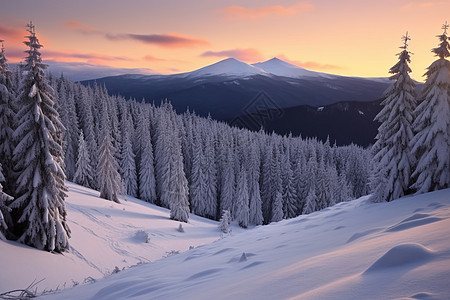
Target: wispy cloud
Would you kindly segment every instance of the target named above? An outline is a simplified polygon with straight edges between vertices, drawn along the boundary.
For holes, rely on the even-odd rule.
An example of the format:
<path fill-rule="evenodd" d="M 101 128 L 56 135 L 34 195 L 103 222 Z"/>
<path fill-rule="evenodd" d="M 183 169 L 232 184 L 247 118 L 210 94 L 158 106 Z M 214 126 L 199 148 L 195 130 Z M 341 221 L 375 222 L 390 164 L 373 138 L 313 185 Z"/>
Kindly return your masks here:
<path fill-rule="evenodd" d="M 52 60 L 50 61 L 69 62 L 76 62 L 83 63 L 100 64 L 114 62 L 129 62 L 136 61 L 135 59 L 123 56 L 116 56 L 108 55 L 97 53 L 81 53 L 73 51 L 63 50 L 65 51 L 59 51 L 49 50 L 45 48 L 41 49 L 42 56 L 45 61 Z M 17 62 L 25 59 L 27 55 L 23 48 L 16 47 L 6 48 L 7 54 L 7 58 L 13 62 Z"/>
<path fill-rule="evenodd" d="M 199 56 L 204 57 L 229 57 L 236 58 L 236 59 L 248 62 L 253 62 L 258 61 L 263 59 L 262 55 L 261 54 L 258 50 L 250 48 L 251 49 L 235 49 L 219 51 L 206 51 Z"/>
<path fill-rule="evenodd" d="M 94 27 L 90 26 L 74 20 L 71 20 L 64 23 L 65 27 L 72 29 L 84 34 L 102 34 L 102 32 L 98 30 Z"/>
<path fill-rule="evenodd" d="M 166 59 L 158 58 L 150 55 L 146 55 L 141 59 L 151 62 L 163 62 L 168 60 Z"/>
<path fill-rule="evenodd" d="M 296 60 L 291 60 L 284 55 L 280 54 L 276 56 L 278 57 L 278 58 L 287 62 L 306 69 L 318 71 L 326 71 L 337 70 L 341 70 L 346 69 L 340 66 L 331 64 L 324 64 L 316 62 L 310 61 L 308 61 L 304 62 Z"/>
<path fill-rule="evenodd" d="M 258 7 L 246 7 L 235 5 L 220 9 L 219 12 L 223 13 L 226 17 L 231 18 L 252 19 L 256 19 L 263 18 L 271 16 L 276 16 L 283 17 L 297 15 L 297 14 L 311 10 L 314 6 L 310 3 L 305 1 L 306 2 L 300 2 L 291 6 L 284 6 L 278 5 Z"/>
<path fill-rule="evenodd" d="M 184 35 L 176 33 L 170 33 L 168 34 L 105 34 L 105 37 L 111 40 L 135 40 L 146 44 L 150 44 L 157 45 L 162 47 L 171 48 L 196 47 L 197 46 L 207 45 L 210 43 L 205 40 Z"/>
<path fill-rule="evenodd" d="M 156 34 L 146 34 L 124 33 L 115 34 L 115 33 L 105 32 L 91 26 L 75 21 L 69 21 L 64 24 L 68 28 L 79 32 L 86 35 L 99 35 L 110 40 L 134 40 L 146 44 L 150 44 L 168 48 L 184 48 L 195 47 L 209 44 L 210 43 L 206 40 L 178 33 Z"/>
<path fill-rule="evenodd" d="M 76 59 L 80 59 L 90 61 L 134 61 L 134 59 L 128 57 L 120 56 L 114 56 L 102 54 L 94 53 L 82 53 L 62 51 L 55 51 L 47 50 L 43 49 L 42 52 L 44 56 L 48 59 L 55 60 L 59 60 L 63 58 Z"/>

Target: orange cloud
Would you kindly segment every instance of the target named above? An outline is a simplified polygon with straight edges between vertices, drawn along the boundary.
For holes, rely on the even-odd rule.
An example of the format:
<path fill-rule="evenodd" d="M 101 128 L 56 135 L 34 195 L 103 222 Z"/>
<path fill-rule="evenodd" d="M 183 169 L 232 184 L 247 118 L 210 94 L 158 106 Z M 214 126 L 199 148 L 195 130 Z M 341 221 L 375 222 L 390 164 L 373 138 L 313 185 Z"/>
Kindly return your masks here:
<path fill-rule="evenodd" d="M 295 60 L 291 60 L 282 54 L 276 56 L 278 57 L 278 58 L 292 64 L 306 69 L 313 70 L 319 70 L 323 71 L 332 70 L 340 70 L 344 69 L 343 67 L 335 65 L 329 64 L 323 64 L 316 62 L 309 61 L 307 62 L 303 62 Z"/>
<path fill-rule="evenodd" d="M 296 4 L 289 7 L 278 5 L 261 7 L 257 7 L 249 8 L 237 5 L 231 6 L 218 10 L 226 16 L 230 18 L 253 19 L 257 19 L 272 16 L 290 16 L 294 15 L 311 10 L 314 6 L 308 2 L 300 2 Z"/>
<path fill-rule="evenodd" d="M 84 24 L 74 20 L 71 20 L 64 23 L 65 28 L 66 27 L 80 32 L 84 34 L 93 34 L 98 33 L 96 34 L 101 34 L 101 32 L 95 28 L 91 26 Z"/>
<path fill-rule="evenodd" d="M 205 52 L 200 55 L 202 57 L 229 57 L 248 62 L 253 62 L 258 61 L 263 59 L 262 55 L 261 54 L 258 50 L 254 49 L 230 49 L 232 50 L 216 51 L 209 51 Z"/>

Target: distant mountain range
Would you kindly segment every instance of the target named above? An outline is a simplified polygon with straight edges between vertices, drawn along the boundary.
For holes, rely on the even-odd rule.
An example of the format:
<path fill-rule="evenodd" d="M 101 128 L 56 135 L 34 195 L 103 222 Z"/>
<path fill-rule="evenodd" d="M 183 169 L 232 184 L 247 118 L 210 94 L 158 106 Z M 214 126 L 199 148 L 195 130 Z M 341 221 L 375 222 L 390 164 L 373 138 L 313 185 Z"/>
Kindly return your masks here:
<path fill-rule="evenodd" d="M 124 75 L 107 77 L 82 82 L 86 84 L 105 84 L 110 93 L 157 103 L 165 99 L 169 100 L 179 113 L 190 109 L 203 116 L 210 114 L 212 118 L 246 126 L 247 122 L 241 121 L 251 119 L 254 127 L 255 120 L 264 121 L 256 126 L 265 126 L 278 132 L 308 132 L 312 128 L 320 128 L 319 137 L 331 130 L 339 130 L 339 124 L 352 123 L 353 118 L 355 127 L 364 125 L 357 120 L 370 118 L 360 113 L 354 118 L 348 115 L 335 116 L 330 109 L 324 108 L 337 103 L 345 102 L 347 107 L 352 107 L 352 103 L 366 103 L 369 107 L 376 101 L 381 99 L 384 92 L 390 83 L 387 78 L 366 78 L 341 76 L 307 70 L 275 58 L 251 65 L 232 58 L 229 58 L 191 72 L 169 75 Z M 292 112 L 316 111 L 308 116 L 317 115 L 318 109 L 327 113 L 329 119 L 335 121 L 332 129 L 317 123 L 320 118 L 312 118 L 310 124 L 300 121 Z M 336 141 L 340 144 L 347 143 L 347 140 L 367 146 L 367 138 L 349 133 L 350 139 Z M 269 112 L 273 114 L 268 117 L 260 117 Z M 367 121 L 372 124 L 373 116 L 369 114 L 371 119 Z M 373 140 L 374 135 L 370 134 L 369 141 Z M 341 128 L 344 136 L 346 128 Z M 302 112 L 298 117 L 305 117 Z M 290 116 L 287 123 L 286 116 Z"/>

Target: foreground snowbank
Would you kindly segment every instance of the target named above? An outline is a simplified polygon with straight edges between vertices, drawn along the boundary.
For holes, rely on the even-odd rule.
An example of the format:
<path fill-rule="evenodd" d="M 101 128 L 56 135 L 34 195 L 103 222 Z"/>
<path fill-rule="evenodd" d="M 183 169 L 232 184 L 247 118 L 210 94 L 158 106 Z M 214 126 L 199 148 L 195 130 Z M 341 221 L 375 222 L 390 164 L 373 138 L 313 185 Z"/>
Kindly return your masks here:
<path fill-rule="evenodd" d="M 45 299 L 272 299 L 393 299 L 398 298 L 421 299 L 448 299 L 450 292 L 450 189 L 423 195 L 405 198 L 389 203 L 369 204 L 365 198 L 337 205 L 319 212 L 263 227 L 259 227 L 158 261 L 122 271 L 95 283 L 76 287 L 54 295 L 46 295 Z"/>
<path fill-rule="evenodd" d="M 217 222 L 212 221 L 191 215 L 190 224 L 183 223 L 184 234 L 177 230 L 180 223 L 169 219 L 169 211 L 133 198 L 127 198 L 120 204 L 98 198 L 99 192 L 67 182 L 69 191 L 66 203 L 68 214 L 68 223 L 72 232 L 71 247 L 70 251 L 61 255 L 37 250 L 14 242 L 7 242 L 0 240 L 0 293 L 12 290 L 25 288 L 34 281 L 45 279 L 36 286 L 38 291 L 60 289 L 71 287 L 89 280 L 101 278 L 123 268 L 156 260 L 179 251 L 185 251 L 192 247 L 211 242 L 220 238 Z"/>

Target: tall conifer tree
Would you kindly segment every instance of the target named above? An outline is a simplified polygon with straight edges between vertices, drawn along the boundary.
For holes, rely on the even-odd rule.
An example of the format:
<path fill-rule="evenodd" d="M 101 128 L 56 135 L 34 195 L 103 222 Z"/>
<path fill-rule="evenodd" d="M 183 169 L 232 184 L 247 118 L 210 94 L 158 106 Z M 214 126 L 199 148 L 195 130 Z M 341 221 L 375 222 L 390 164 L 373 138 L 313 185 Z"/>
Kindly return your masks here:
<path fill-rule="evenodd" d="M 24 76 L 21 82 L 18 99 L 17 127 L 14 133 L 14 138 L 17 143 L 14 154 L 15 169 L 18 173 L 16 197 L 10 206 L 13 210 L 15 225 L 14 232 L 18 237 L 18 241 L 37 248 L 49 251 L 61 252 L 69 248 L 70 231 L 66 223 L 66 213 L 64 201 L 65 192 L 64 181 L 65 176 L 61 164 L 63 164 L 62 139 L 62 125 L 57 112 L 54 108 L 53 89 L 49 86 L 44 71 L 46 67 L 42 62 L 39 50 L 42 46 L 36 37 L 34 25 L 30 22 L 27 26 L 29 32 L 28 41 L 24 42 L 28 47 Z"/>
<path fill-rule="evenodd" d="M 421 93 L 419 100 L 419 104 L 415 111 L 415 119 L 413 124 L 415 135 L 411 142 L 412 151 L 418 160 L 417 166 L 413 174 L 415 181 L 412 187 L 417 190 L 418 194 L 450 187 L 450 62 L 445 58 L 450 57 L 450 47 L 447 32 L 449 26 L 446 22 L 442 27 L 444 33 L 438 36 L 440 43 L 438 47 L 431 50 L 439 58 L 430 65 L 426 73 L 427 79 Z"/>
<path fill-rule="evenodd" d="M 390 201 L 398 198 L 404 196 L 409 188 L 414 159 L 411 155 L 410 144 L 409 144 L 413 137 L 412 125 L 413 119 L 413 113 L 416 106 L 415 84 L 408 74 L 412 71 L 408 64 L 410 61 L 410 53 L 407 49 L 410 38 L 407 33 L 402 38 L 403 44 L 400 48 L 403 50 L 398 54 L 399 60 L 389 71 L 392 75 L 390 78 L 393 82 L 389 89 L 385 92 L 386 97 L 381 104 L 383 108 L 374 119 L 381 122 L 373 149 L 376 173 L 383 173 L 385 178 L 375 175 L 373 184 L 375 189 L 372 198 L 374 202 Z"/>

